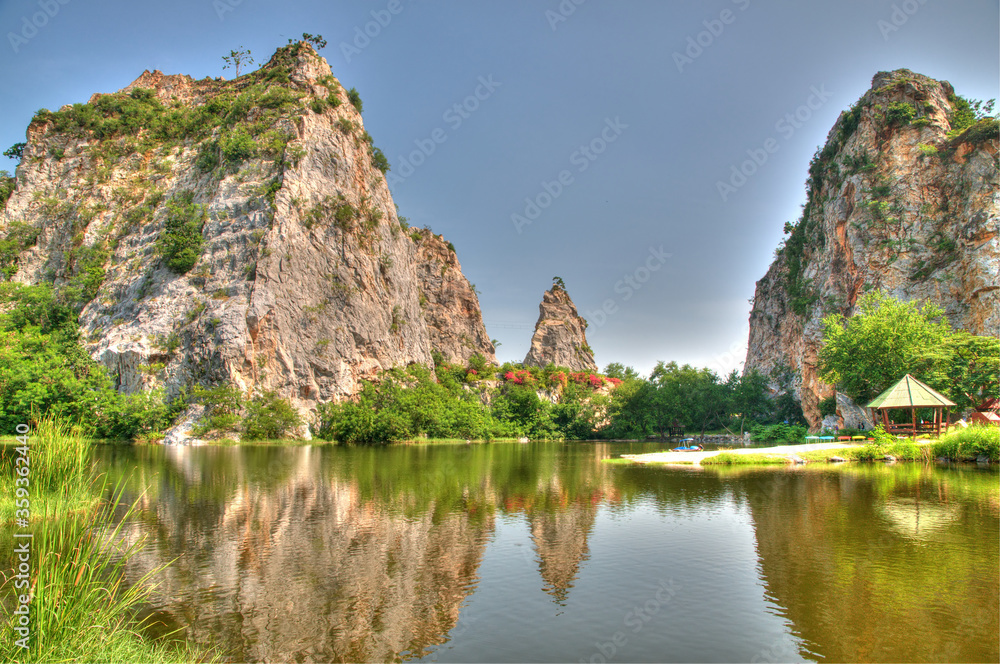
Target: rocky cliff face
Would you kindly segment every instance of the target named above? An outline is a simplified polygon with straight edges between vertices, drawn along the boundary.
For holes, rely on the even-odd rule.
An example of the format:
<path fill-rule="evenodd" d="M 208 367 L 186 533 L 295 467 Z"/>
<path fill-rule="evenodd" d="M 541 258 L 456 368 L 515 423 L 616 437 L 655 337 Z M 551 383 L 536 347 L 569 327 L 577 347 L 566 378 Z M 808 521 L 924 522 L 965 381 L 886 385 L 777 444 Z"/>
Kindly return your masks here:
<path fill-rule="evenodd" d="M 817 356 L 821 343 L 822 318 L 832 313 L 852 314 L 859 294 L 875 289 L 902 300 L 928 300 L 944 308 L 953 326 L 978 334 L 996 334 L 1000 327 L 998 211 L 1000 207 L 997 121 L 982 120 L 957 135 L 951 129 L 959 103 L 950 84 L 902 70 L 876 74 L 871 88 L 849 112 L 842 113 L 810 167 L 808 202 L 797 225 L 785 227 L 790 234 L 765 276 L 757 284 L 751 316 L 746 370 L 756 369 L 769 373 L 784 366 L 793 370 L 805 415 L 813 427 L 821 423 L 818 401 L 834 391 L 817 378 Z"/>
<path fill-rule="evenodd" d="M 483 323 L 477 292 L 463 274 L 453 245 L 427 229 L 413 231 L 410 236 L 417 247 L 418 262 L 416 266 L 420 293 L 420 302 L 429 331 L 431 348 L 441 353 L 446 361 L 465 363 L 475 354 L 480 354 L 491 363 L 496 364 L 495 349 Z"/>
<path fill-rule="evenodd" d="M 549 364 L 567 367 L 576 371 L 597 371 L 597 366 L 585 336 L 586 322 L 578 313 L 565 288 L 555 284 L 551 290 L 545 292 L 539 308 L 540 313 L 531 342 L 531 346 L 524 360 L 524 365 L 544 367 Z"/>
<path fill-rule="evenodd" d="M 438 238 L 412 237 L 400 224 L 382 170 L 382 158 L 363 126 L 359 101 L 343 90 L 324 59 L 305 43 L 280 48 L 262 69 L 229 81 L 146 73 L 119 93 L 93 96 L 89 104 L 39 112 L 31 123 L 15 190 L 0 216 L 0 235 L 17 240 L 19 252 L 1 268 L 22 283 L 50 282 L 83 309 L 80 318 L 88 350 L 115 374 L 123 392 L 164 385 L 170 393 L 184 385 L 232 382 L 248 393 L 274 390 L 302 409 L 356 392 L 360 381 L 386 368 L 414 362 L 429 364 L 437 343 L 448 358 L 463 359 L 477 351 L 494 360 L 475 297 L 454 256 Z"/>

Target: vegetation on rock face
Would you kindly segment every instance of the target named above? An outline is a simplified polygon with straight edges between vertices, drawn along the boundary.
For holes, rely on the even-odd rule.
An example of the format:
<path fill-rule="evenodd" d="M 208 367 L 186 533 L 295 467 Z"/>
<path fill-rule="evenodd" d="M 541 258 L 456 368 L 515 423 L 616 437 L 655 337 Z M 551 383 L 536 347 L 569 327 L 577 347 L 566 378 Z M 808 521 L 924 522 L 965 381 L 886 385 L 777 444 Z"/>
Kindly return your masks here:
<path fill-rule="evenodd" d="M 0 208 L 2 210 L 10 196 L 16 188 L 16 179 L 9 174 L 9 172 L 0 170 Z"/>
<path fill-rule="evenodd" d="M 204 241 L 202 231 L 207 215 L 204 207 L 193 203 L 193 193 L 187 192 L 177 196 L 167 204 L 168 212 L 164 227 L 158 242 L 159 249 L 171 270 L 179 274 L 185 273 L 193 267 L 199 258 Z"/>
<path fill-rule="evenodd" d="M 863 405 L 909 373 L 946 395 L 961 408 L 974 406 L 991 397 L 1000 396 L 1000 340 L 990 337 L 978 337 L 962 331 L 954 331 L 943 317 L 944 311 L 933 305 L 898 301 L 877 293 L 868 293 L 859 300 L 857 314 L 849 319 L 837 314 L 824 319 L 824 344 L 819 354 L 819 377 Z"/>

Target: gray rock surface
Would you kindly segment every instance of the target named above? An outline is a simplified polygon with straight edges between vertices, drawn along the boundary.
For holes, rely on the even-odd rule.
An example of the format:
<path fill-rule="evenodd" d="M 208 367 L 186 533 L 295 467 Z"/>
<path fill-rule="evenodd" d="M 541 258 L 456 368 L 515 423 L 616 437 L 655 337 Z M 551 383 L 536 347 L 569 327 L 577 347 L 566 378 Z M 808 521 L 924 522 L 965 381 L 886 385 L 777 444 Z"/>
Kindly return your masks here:
<path fill-rule="evenodd" d="M 575 371 L 598 371 L 592 351 L 587 343 L 585 332 L 587 323 L 578 313 L 575 306 L 564 288 L 557 285 L 544 293 L 543 299 L 539 306 L 540 313 L 531 342 L 531 346 L 524 360 L 524 365 L 544 367 L 549 364 L 567 367 Z"/>
<path fill-rule="evenodd" d="M 371 143 L 360 116 L 322 58 L 307 43 L 281 48 L 262 69 L 229 82 L 147 71 L 121 92 L 150 89 L 168 112 L 228 103 L 234 108 L 258 86 L 265 88 L 236 126 L 254 136 L 254 155 L 229 163 L 212 141 L 224 142 L 235 129 L 224 123 L 205 136 L 163 140 L 148 133 L 104 140 L 85 131 L 61 129 L 43 115 L 30 125 L 16 190 L 0 215 L 0 236 L 16 221 L 39 229 L 38 241 L 19 256 L 15 281 L 69 286 L 79 269 L 81 250 L 106 250 L 102 282 L 79 316 L 89 353 L 107 367 L 124 393 L 161 385 L 174 394 L 183 386 L 231 382 L 248 396 L 271 390 L 288 399 L 305 415 L 319 403 L 356 394 L 361 382 L 382 370 L 411 363 L 430 365 L 436 343 L 449 359 L 463 360 L 476 351 L 495 361 L 475 295 L 441 238 L 414 240 L 400 223 L 383 173 L 375 167 Z M 181 275 L 169 269 L 158 248 L 171 200 L 188 193 L 206 212 L 200 256 L 191 270 Z M 200 167 L 199 156 L 221 154 L 221 165 Z M 267 101 L 283 94 L 292 99 L 287 105 Z"/>

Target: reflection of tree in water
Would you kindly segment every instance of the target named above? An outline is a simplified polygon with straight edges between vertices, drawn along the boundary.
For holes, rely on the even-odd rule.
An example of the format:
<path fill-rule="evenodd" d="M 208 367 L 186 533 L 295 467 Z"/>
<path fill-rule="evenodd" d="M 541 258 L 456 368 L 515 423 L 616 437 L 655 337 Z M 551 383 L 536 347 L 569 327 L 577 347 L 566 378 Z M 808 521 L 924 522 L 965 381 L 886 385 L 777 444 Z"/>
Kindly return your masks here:
<path fill-rule="evenodd" d="M 996 573 L 998 561 L 998 511 L 995 504 L 996 475 L 964 476 L 914 465 L 902 468 L 866 467 L 842 471 L 789 473 L 779 478 L 769 471 L 745 474 L 738 479 L 746 490 L 754 522 L 762 577 L 768 597 L 778 605 L 812 652 L 800 652 L 803 657 L 846 661 L 998 661 L 998 610 L 1000 587 Z"/>

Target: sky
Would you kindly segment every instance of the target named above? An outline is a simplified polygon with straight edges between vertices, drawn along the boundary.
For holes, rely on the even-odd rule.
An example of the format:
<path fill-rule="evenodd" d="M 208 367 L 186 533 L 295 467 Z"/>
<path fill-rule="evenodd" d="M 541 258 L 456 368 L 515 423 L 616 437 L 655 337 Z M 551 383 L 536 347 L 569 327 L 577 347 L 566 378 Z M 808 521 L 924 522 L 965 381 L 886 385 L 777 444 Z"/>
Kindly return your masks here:
<path fill-rule="evenodd" d="M 362 94 L 365 127 L 391 162 L 390 188 L 401 213 L 415 226 L 428 226 L 454 244 L 466 275 L 478 289 L 487 331 L 498 341 L 498 359 L 520 361 L 527 353 L 542 294 L 559 275 L 589 326 L 587 337 L 600 367 L 616 361 L 646 373 L 660 360 L 706 366 L 721 374 L 742 367 L 748 332 L 749 300 L 782 238 L 783 223 L 799 217 L 809 161 L 837 118 L 868 90 L 875 72 L 903 68 L 952 83 L 958 94 L 975 99 L 1000 98 L 1000 3 L 995 0 L 678 1 L 654 0 L 357 1 L 154 0 L 0 0 L 0 91 L 0 151 L 22 140 L 34 111 L 87 100 L 92 93 L 118 91 L 147 69 L 200 77 L 232 76 L 221 58 L 233 49 L 248 48 L 259 65 L 278 47 L 305 32 L 322 35 L 329 43 L 321 52 L 342 84 Z M 751 176 L 733 181 L 733 169 L 756 157 Z M 13 171 L 17 164 L 0 156 L 0 169 Z"/>

